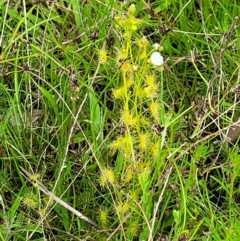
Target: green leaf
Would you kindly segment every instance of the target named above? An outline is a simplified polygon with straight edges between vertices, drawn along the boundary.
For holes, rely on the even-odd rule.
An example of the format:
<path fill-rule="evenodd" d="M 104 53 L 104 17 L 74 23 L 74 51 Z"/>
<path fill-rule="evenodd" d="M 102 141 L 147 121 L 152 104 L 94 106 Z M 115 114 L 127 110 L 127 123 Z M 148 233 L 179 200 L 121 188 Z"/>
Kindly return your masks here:
<path fill-rule="evenodd" d="M 17 209 L 19 208 L 22 198 L 17 196 L 17 197 L 14 201 L 14 202 L 11 207 L 9 211 L 9 219 L 12 220 L 15 218 Z"/>
<path fill-rule="evenodd" d="M 56 116 L 58 120 L 60 120 L 59 115 L 59 113 L 56 101 L 53 95 L 50 94 L 49 91 L 48 92 L 45 88 L 41 87 L 40 86 L 40 90 L 41 90 L 43 94 L 46 98 L 52 107 Z"/>
<path fill-rule="evenodd" d="M 0 0 L 0 6 L 4 4 L 6 0 Z"/>
<path fill-rule="evenodd" d="M 181 220 L 180 213 L 179 211 L 175 210 L 173 210 L 174 222 L 175 220 L 176 224 L 179 224 Z"/>
<path fill-rule="evenodd" d="M 25 226 L 17 229 L 18 233 L 19 231 L 24 232 L 24 231 L 27 232 L 35 232 L 42 233 L 42 229 L 43 228 L 39 227 L 39 225 L 27 225 L 29 226 Z"/>

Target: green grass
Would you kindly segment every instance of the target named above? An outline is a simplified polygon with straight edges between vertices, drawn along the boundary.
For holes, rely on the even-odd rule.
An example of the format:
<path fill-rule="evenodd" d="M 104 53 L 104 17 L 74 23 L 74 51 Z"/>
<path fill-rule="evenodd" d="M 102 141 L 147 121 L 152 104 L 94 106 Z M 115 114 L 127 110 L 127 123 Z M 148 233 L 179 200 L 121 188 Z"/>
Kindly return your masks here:
<path fill-rule="evenodd" d="M 79 1 L 75 0 L 45 1 L 16 0 L 12 1 L 0 1 L 0 194 L 0 240 L 132 240 L 205 241 L 238 240 L 240 227 L 239 217 L 240 177 L 239 133 L 235 123 L 240 115 L 239 101 L 240 45 L 239 17 L 240 11 L 238 1 L 169 1 L 123 1 L 105 0 Z M 152 66 L 149 60 L 155 42 L 162 46 L 161 53 L 164 58 L 164 69 Z M 233 126 L 236 136 L 231 144 L 226 138 Z M 149 45 L 140 47 L 139 42 L 144 35 Z M 99 54 L 107 52 L 107 61 L 101 60 Z M 131 3 L 136 3 L 136 13 L 131 12 Z M 150 78 L 153 74 L 154 80 L 152 84 Z"/>

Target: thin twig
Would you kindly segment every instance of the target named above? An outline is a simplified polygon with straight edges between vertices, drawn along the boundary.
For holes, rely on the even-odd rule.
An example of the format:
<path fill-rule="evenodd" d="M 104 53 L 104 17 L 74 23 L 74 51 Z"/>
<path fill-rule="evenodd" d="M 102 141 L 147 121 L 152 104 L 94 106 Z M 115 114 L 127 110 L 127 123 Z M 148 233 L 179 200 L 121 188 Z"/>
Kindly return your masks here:
<path fill-rule="evenodd" d="M 148 240 L 148 241 L 152 241 L 153 240 L 153 236 L 151 235 L 153 235 L 154 227 L 156 220 L 156 216 L 159 209 L 160 204 L 163 198 L 164 193 L 167 186 L 167 184 L 169 180 L 169 178 L 172 172 L 173 166 L 171 166 L 169 170 L 167 172 L 166 180 L 165 180 L 163 188 L 156 204 L 155 204 L 153 216 L 151 224 L 151 228 L 150 233 Z"/>

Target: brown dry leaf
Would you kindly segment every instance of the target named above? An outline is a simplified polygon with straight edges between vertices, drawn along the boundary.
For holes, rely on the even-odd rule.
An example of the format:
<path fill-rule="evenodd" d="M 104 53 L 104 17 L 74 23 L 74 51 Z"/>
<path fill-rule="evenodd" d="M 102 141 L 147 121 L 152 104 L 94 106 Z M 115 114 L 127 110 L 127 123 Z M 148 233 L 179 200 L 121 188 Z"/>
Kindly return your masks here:
<path fill-rule="evenodd" d="M 236 141 L 240 135 L 240 117 L 234 124 L 230 126 L 227 132 L 227 140 L 232 143 Z"/>
<path fill-rule="evenodd" d="M 229 90 L 235 94 L 240 94 L 240 84 L 238 85 L 234 86 L 236 87 L 231 88 L 231 90 Z"/>

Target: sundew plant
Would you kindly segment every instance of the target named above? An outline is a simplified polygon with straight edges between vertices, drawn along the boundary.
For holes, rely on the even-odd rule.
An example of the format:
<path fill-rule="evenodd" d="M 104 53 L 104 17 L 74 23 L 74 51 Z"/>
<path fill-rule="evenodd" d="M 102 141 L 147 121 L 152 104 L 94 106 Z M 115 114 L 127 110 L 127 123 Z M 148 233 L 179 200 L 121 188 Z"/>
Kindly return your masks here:
<path fill-rule="evenodd" d="M 135 4 L 131 4 L 126 13 L 114 17 L 115 22 L 114 25 L 117 33 L 121 39 L 121 48 L 116 48 L 116 56 L 113 56 L 116 67 L 120 73 L 118 87 L 112 89 L 114 101 L 119 103 L 119 118 L 118 123 L 120 130 L 116 137 L 109 145 L 110 151 L 117 154 L 112 169 L 103 169 L 100 179 L 100 184 L 104 186 L 109 183 L 115 203 L 114 207 L 116 215 L 115 218 L 119 220 L 124 230 L 127 226 L 126 236 L 133 237 L 139 234 L 142 239 L 147 239 L 154 228 L 154 221 L 150 222 L 151 216 L 153 212 L 153 197 L 150 193 L 154 180 L 158 174 L 153 171 L 162 172 L 163 158 L 160 154 L 165 142 L 161 136 L 163 118 L 167 118 L 164 111 L 164 106 L 161 102 L 160 94 L 163 66 L 163 59 L 159 52 L 159 47 L 154 46 L 147 40 L 146 36 L 140 36 L 136 33 L 142 26 L 141 20 L 135 17 Z M 99 57 L 102 64 L 107 64 L 106 60 L 103 58 L 101 50 Z M 131 216 L 126 220 L 126 215 Z"/>
<path fill-rule="evenodd" d="M 238 241 L 240 233 L 239 204 L 240 157 L 239 153 L 240 119 L 239 97 L 240 89 L 240 38 L 239 23 L 240 9 L 238 1 L 156 0 L 151 1 L 81 0 L 62 0 L 56 1 L 40 0 L 0 0 L 0 199 L 0 241 L 36 240 L 137 241 Z"/>

